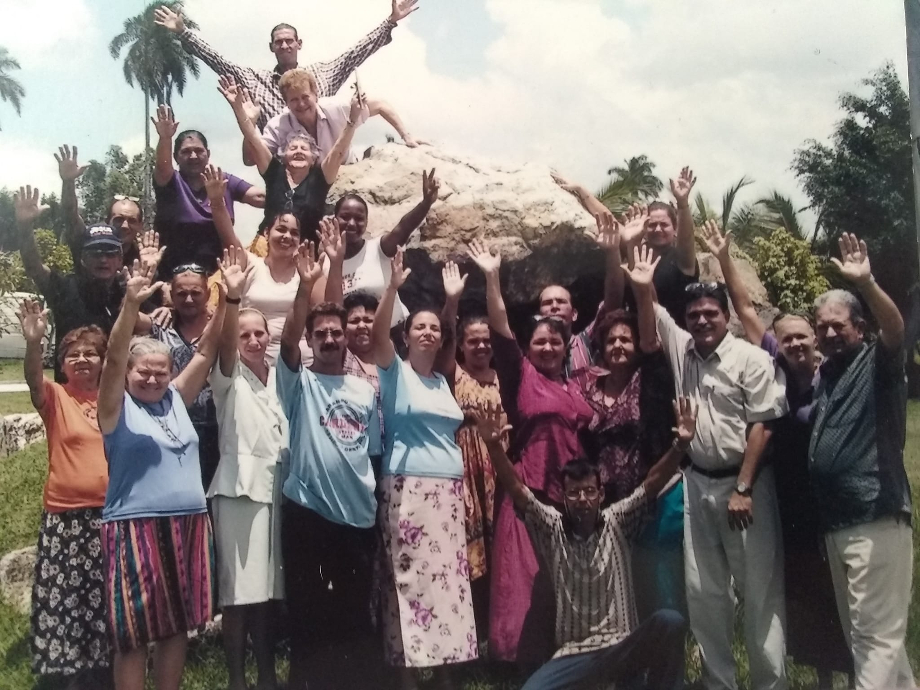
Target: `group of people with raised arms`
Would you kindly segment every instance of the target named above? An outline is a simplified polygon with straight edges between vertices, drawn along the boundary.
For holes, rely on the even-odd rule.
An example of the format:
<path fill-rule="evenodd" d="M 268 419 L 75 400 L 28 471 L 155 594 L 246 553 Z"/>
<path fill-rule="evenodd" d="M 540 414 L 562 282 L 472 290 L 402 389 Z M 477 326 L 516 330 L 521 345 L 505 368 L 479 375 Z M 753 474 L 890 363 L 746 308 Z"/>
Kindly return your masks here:
<path fill-rule="evenodd" d="M 356 90 L 349 102 L 329 101 L 353 69 L 382 45 L 417 0 L 393 0 L 391 17 L 338 60 L 297 68 L 300 39 L 289 24 L 272 30 L 273 72 L 244 69 L 224 60 L 165 6 L 155 20 L 221 75 L 219 86 L 242 132 L 244 158 L 256 166 L 265 186 L 254 186 L 213 166 L 204 133 L 179 128 L 166 105 L 156 111 L 155 228 L 146 232 L 137 200 L 116 196 L 105 222 L 86 225 L 78 212 L 75 182 L 82 173 L 75 146 L 57 152 L 75 271 L 64 275 L 43 264 L 31 231 L 41 214 L 38 190 L 23 186 L 14 199 L 24 265 L 46 302 L 21 305 L 25 378 L 47 429 L 49 461 L 33 594 L 32 657 L 36 674 L 63 677 L 74 688 L 144 688 L 148 645 L 153 645 L 153 683 L 160 690 L 180 688 L 189 634 L 220 614 L 230 690 L 243 690 L 250 639 L 261 690 L 277 688 L 275 646 L 282 633 L 290 640 L 289 688 L 419 686 L 419 669 L 430 669 L 438 687 L 455 687 L 457 665 L 478 660 L 517 663 L 530 690 L 594 687 L 609 682 L 680 689 L 688 630 L 699 645 L 706 688 L 737 688 L 733 644 L 736 602 L 741 598 L 752 688 L 785 688 L 787 655 L 816 668 L 820 687 L 832 687 L 834 671 L 847 673 L 857 688 L 911 687 L 913 680 L 904 644 L 911 579 L 911 500 L 903 463 L 906 403 L 904 325 L 897 309 L 872 278 L 866 246 L 852 235 L 840 238 L 839 272 L 861 295 L 834 289 L 817 300 L 813 314 L 782 314 L 766 329 L 735 268 L 728 239 L 712 221 L 696 230 L 688 201 L 696 179 L 687 167 L 669 184 L 675 201 L 632 207 L 617 219 L 584 188 L 556 177 L 596 218 L 594 239 L 606 262 L 604 291 L 591 324 L 574 334 L 577 312 L 564 285 L 544 285 L 528 333 L 515 334 L 508 323 L 497 248 L 475 239 L 461 261 L 485 275 L 486 303 L 458 318 L 467 277 L 452 260 L 442 266 L 445 303 L 408 311 L 398 295 L 409 274 L 403 249 L 439 198 L 435 170 L 421 174 L 421 199 L 389 233 L 367 237 L 369 205 L 356 193 L 341 195 L 328 215 L 325 201 L 341 166 L 355 161 L 350 148 L 356 126 L 378 113 L 412 146 L 417 145 L 391 107 Z M 234 229 L 235 202 L 266 209 L 256 240 L 245 247 Z M 697 232 L 721 266 L 725 283 L 699 282 Z M 42 375 L 42 350 L 51 316 L 55 323 L 55 382 Z M 728 332 L 731 301 L 747 340 Z M 867 331 L 863 303 L 877 322 L 877 336 Z"/>

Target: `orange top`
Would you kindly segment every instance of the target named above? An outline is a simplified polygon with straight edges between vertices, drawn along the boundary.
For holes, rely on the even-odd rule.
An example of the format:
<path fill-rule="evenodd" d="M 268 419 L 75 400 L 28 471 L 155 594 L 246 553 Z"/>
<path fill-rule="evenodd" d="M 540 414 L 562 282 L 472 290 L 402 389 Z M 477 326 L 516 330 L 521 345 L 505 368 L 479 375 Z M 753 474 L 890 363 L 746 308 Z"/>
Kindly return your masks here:
<path fill-rule="evenodd" d="M 45 424 L 48 444 L 49 466 L 49 475 L 44 488 L 44 507 L 49 513 L 104 506 L 108 478 L 108 468 L 104 452 L 103 441 L 97 422 L 97 393 L 88 394 L 68 386 L 44 380 L 44 406 L 38 410 Z"/>

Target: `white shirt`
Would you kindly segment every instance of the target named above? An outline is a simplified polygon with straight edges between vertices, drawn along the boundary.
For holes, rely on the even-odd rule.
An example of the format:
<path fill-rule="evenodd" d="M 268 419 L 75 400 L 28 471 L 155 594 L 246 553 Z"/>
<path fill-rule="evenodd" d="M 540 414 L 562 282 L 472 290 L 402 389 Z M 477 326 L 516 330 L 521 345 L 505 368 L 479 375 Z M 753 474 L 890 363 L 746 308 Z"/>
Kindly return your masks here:
<path fill-rule="evenodd" d="M 317 131 L 316 141 L 319 151 L 319 163 L 332 150 L 339 136 L 344 129 L 350 113 L 350 99 L 332 98 L 319 98 L 316 105 L 317 121 L 316 127 Z M 269 120 L 262 133 L 263 140 L 273 155 L 277 155 L 278 151 L 285 148 L 291 136 L 296 133 L 310 134 L 306 129 L 286 107 L 282 112 Z M 364 123 L 369 118 L 369 110 L 366 104 L 362 109 L 356 124 Z M 345 164 L 357 163 L 358 158 L 354 151 L 350 149 L 344 161 Z"/>
<path fill-rule="evenodd" d="M 238 360 L 230 376 L 224 376 L 217 364 L 209 375 L 219 428 L 220 461 L 207 494 L 209 498 L 217 495 L 235 497 L 245 496 L 256 502 L 272 503 L 274 474 L 280 470 L 278 465 L 287 461 L 289 437 L 288 422 L 276 392 L 276 377 L 274 369 L 269 370 L 267 384 L 263 384 L 247 365 Z"/>
<path fill-rule="evenodd" d="M 714 470 L 740 466 L 746 446 L 746 433 L 749 424 L 777 419 L 787 412 L 784 375 L 765 351 L 728 333 L 713 353 L 704 359 L 696 350 L 692 336 L 676 324 L 665 308 L 655 304 L 655 312 L 659 337 L 672 368 L 677 395 L 689 397 L 699 406 L 695 434 L 689 450 L 692 462 L 703 469 Z"/>

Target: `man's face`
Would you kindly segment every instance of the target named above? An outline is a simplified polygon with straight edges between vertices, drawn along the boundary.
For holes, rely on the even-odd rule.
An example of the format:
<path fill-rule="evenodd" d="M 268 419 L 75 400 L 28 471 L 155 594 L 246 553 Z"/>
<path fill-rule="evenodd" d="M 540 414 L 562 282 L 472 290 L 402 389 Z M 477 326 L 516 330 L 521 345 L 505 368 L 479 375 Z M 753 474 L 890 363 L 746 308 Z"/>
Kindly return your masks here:
<path fill-rule="evenodd" d="M 143 229 L 143 225 L 140 208 L 136 202 L 126 199 L 114 202 L 110 210 L 110 215 L 108 222 L 116 231 L 124 247 L 128 247 L 136 241 L 137 236 Z"/>
<path fill-rule="evenodd" d="M 597 476 L 593 474 L 583 480 L 574 480 L 567 477 L 564 481 L 564 503 L 567 514 L 575 530 L 593 528 L 597 522 L 600 505 L 604 498 L 604 490 L 599 486 Z"/>
<path fill-rule="evenodd" d="M 794 367 L 810 370 L 814 368 L 816 352 L 816 338 L 815 333 L 808 321 L 800 317 L 789 315 L 774 323 L 775 335 L 778 342 L 780 351 L 787 363 Z"/>
<path fill-rule="evenodd" d="M 310 343 L 316 362 L 326 367 L 342 366 L 344 361 L 345 333 L 341 319 L 336 316 L 319 316 L 313 323 L 312 332 L 308 334 Z"/>
<path fill-rule="evenodd" d="M 577 311 L 573 308 L 570 294 L 568 290 L 561 286 L 549 286 L 543 290 L 540 296 L 539 315 L 542 317 L 550 317 L 559 319 L 570 327 L 577 317 Z"/>
<path fill-rule="evenodd" d="M 697 349 L 703 353 L 709 354 L 715 349 L 726 335 L 728 327 L 728 315 L 722 310 L 718 300 L 712 297 L 702 297 L 691 302 L 687 305 L 685 313 L 687 328 L 694 340 Z"/>
<path fill-rule="evenodd" d="M 275 55 L 278 65 L 284 68 L 288 68 L 296 66 L 299 51 L 302 47 L 302 41 L 296 37 L 295 31 L 284 28 L 276 30 L 273 34 L 271 43 L 269 45 L 271 52 Z"/>
<path fill-rule="evenodd" d="M 202 174 L 209 164 L 209 151 L 197 136 L 187 136 L 182 142 L 176 154 L 175 158 L 180 171 L 185 178 L 194 178 Z"/>
<path fill-rule="evenodd" d="M 206 276 L 192 272 L 186 272 L 173 277 L 171 284 L 171 295 L 174 308 L 183 320 L 190 321 L 195 319 L 205 312 L 209 296 Z"/>
<path fill-rule="evenodd" d="M 123 267 L 123 257 L 121 249 L 84 249 L 81 255 L 82 264 L 88 276 L 96 280 L 105 281 L 112 280 Z"/>
<path fill-rule="evenodd" d="M 837 301 L 829 301 L 816 310 L 816 332 L 818 344 L 821 351 L 827 358 L 833 359 L 846 356 L 863 342 L 864 332 L 862 326 L 854 324 L 849 307 L 844 303 Z"/>
<path fill-rule="evenodd" d="M 375 312 L 366 310 L 364 306 L 356 306 L 348 313 L 346 327 L 346 338 L 349 349 L 356 354 L 368 354 L 372 349 L 371 334 L 375 316 Z"/>
<path fill-rule="evenodd" d="M 309 86 L 290 86 L 284 91 L 283 95 L 286 104 L 290 111 L 301 124 L 305 126 L 309 124 L 315 116 L 317 96 L 315 92 L 311 90 Z"/>

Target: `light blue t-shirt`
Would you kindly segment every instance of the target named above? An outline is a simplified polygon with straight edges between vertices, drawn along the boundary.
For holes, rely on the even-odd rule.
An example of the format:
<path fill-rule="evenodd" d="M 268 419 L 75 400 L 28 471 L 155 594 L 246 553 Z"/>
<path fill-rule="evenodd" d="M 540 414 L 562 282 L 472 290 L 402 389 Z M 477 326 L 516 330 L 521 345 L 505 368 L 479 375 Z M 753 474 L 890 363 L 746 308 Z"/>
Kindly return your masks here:
<path fill-rule="evenodd" d="M 170 385 L 162 400 L 155 404 L 142 403 L 126 392 L 121 413 L 116 428 L 102 437 L 109 468 L 109 481 L 103 513 L 105 522 L 137 518 L 188 515 L 206 512 L 206 501 L 202 482 L 199 458 L 199 439 L 180 394 L 174 385 Z"/>
<path fill-rule="evenodd" d="M 430 377 L 420 376 L 408 363 L 397 356 L 388 369 L 378 368 L 385 429 L 385 446 L 382 474 L 448 478 L 461 478 L 463 474 L 463 463 L 460 450 L 455 440 L 455 435 L 464 418 L 445 378 L 440 373 Z"/>
<path fill-rule="evenodd" d="M 302 367 L 294 372 L 279 358 L 277 365 L 277 392 L 290 427 L 290 470 L 283 486 L 283 495 L 334 523 L 366 528 L 375 525 L 377 505 L 375 495 L 376 482 L 370 458 L 381 454 L 380 433 L 375 390 L 371 384 L 353 375 L 323 375 Z"/>

